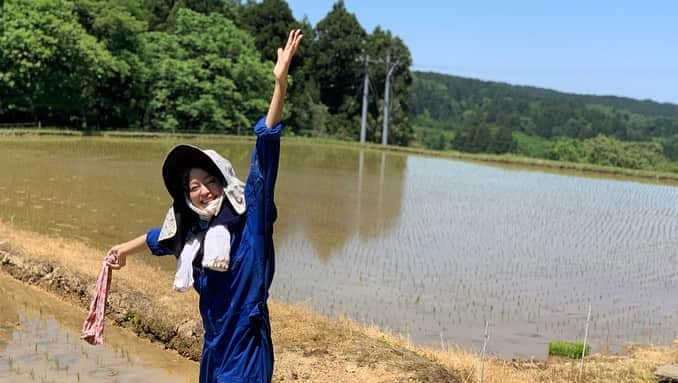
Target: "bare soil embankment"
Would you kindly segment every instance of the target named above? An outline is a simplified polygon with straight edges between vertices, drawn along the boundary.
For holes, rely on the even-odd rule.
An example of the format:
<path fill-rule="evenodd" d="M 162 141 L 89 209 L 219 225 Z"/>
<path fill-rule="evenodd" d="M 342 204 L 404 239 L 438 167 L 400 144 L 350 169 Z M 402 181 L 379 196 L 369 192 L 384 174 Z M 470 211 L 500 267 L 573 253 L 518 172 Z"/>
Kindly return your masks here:
<path fill-rule="evenodd" d="M 275 381 L 338 382 L 458 382 L 457 375 L 443 366 L 415 352 L 364 334 L 358 326 L 348 321 L 331 321 L 300 308 L 271 302 L 270 307 L 276 356 Z M 144 264 L 130 256 L 127 267 L 113 275 L 107 317 L 117 325 L 129 328 L 140 336 L 159 342 L 193 360 L 199 360 L 203 331 L 197 307 L 197 295 L 193 292 L 182 294 L 171 291 L 172 275 Z M 35 285 L 82 307 L 88 306 L 96 276 L 100 269 L 103 254 L 80 243 L 53 238 L 12 228 L 0 222 L 0 270 L 25 283 Z"/>
<path fill-rule="evenodd" d="M 333 382 L 477 382 L 480 363 L 479 356 L 458 349 L 442 350 L 409 345 L 403 339 L 386 334 L 375 328 L 368 328 L 347 320 L 330 320 L 300 307 L 270 302 L 270 308 L 276 357 L 274 381 Z M 177 294 L 171 290 L 172 275 L 139 262 L 130 256 L 127 268 L 114 274 L 107 316 L 117 325 L 128 328 L 140 336 L 159 342 L 193 360 L 199 360 L 203 332 L 197 308 L 196 293 Z M 82 307 L 88 306 L 92 288 L 104 254 L 76 241 L 64 240 L 21 230 L 0 221 L 0 270 L 25 283 L 37 286 Z M 638 347 L 628 349 L 626 355 L 618 356 L 595 355 L 587 359 L 581 382 L 655 382 L 653 372 L 659 364 L 678 362 L 678 345 L 662 347 Z M 512 361 L 490 358 L 485 363 L 484 382 L 578 382 L 579 363 L 553 358 L 546 361 Z"/>

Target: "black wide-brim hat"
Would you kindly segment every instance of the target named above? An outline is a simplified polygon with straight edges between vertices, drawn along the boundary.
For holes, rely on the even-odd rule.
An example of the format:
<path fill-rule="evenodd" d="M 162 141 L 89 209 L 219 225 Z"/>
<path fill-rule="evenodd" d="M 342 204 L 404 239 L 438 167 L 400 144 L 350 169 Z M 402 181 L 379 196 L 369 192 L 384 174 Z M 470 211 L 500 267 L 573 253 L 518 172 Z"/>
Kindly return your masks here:
<path fill-rule="evenodd" d="M 192 145 L 181 144 L 174 147 L 167 155 L 162 167 L 162 174 L 165 185 L 169 193 L 175 201 L 184 204 L 186 193 L 183 183 L 183 177 L 186 171 L 192 168 L 200 168 L 211 174 L 220 178 L 227 198 L 236 212 L 241 215 L 246 209 L 244 197 L 244 183 L 237 178 L 230 162 L 213 150 L 204 150 Z"/>

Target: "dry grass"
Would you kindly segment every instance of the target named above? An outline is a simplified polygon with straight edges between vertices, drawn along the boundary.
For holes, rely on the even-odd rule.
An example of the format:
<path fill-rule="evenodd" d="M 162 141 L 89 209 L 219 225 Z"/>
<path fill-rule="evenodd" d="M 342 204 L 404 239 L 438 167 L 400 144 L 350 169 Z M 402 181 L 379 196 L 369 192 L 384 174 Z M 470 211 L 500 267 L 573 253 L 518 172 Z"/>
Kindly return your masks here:
<path fill-rule="evenodd" d="M 276 357 L 275 381 L 333 382 L 477 382 L 481 358 L 476 354 L 457 348 L 445 350 L 411 345 L 404 337 L 384 332 L 378 328 L 361 325 L 346 319 L 331 320 L 302 307 L 271 302 L 270 308 Z M 658 365 L 678 362 L 678 344 L 663 347 L 635 347 L 627 349 L 625 355 L 617 356 L 593 355 L 586 359 L 583 378 L 578 380 L 579 363 L 568 359 L 552 358 L 545 361 L 511 361 L 490 357 L 485 361 L 484 383 L 559 382 L 655 382 L 653 372 Z M 0 220 L 0 243 L 7 242 L 28 258 L 48 260 L 78 273 L 94 278 L 100 269 L 103 254 L 77 241 L 60 239 L 19 229 Z M 135 286 L 156 304 L 158 311 L 171 318 L 198 317 L 197 295 L 193 293 L 179 294 L 172 291 L 172 275 L 130 257 L 124 271 L 115 273 L 114 280 L 123 280 L 130 286 Z"/>
<path fill-rule="evenodd" d="M 553 357 L 546 360 L 506 360 L 494 357 L 486 358 L 484 366 L 484 383 L 504 383 L 547 382 L 556 383 L 587 382 L 598 383 L 627 382 L 648 383 L 657 381 L 654 372 L 659 365 L 678 363 L 678 339 L 671 346 L 635 346 L 626 348 L 623 355 L 608 355 L 594 354 L 585 359 L 583 372 L 580 378 L 580 362 L 565 358 Z M 362 328 L 362 331 L 369 336 L 382 338 L 401 347 L 407 348 L 434 361 L 457 373 L 463 382 L 478 382 L 481 364 L 480 355 L 455 347 L 445 350 L 435 348 L 412 346 L 401 336 L 385 333 L 376 327 Z"/>
<path fill-rule="evenodd" d="M 18 229 L 0 220 L 0 242 L 7 241 L 29 258 L 42 259 L 56 262 L 60 265 L 79 274 L 95 278 L 101 268 L 101 263 L 105 255 L 100 251 L 91 248 L 80 242 L 58 238 Z M 173 276 L 157 268 L 152 267 L 134 259 L 145 255 L 139 254 L 128 258 L 127 266 L 120 272 L 115 272 L 114 279 L 124 280 L 129 285 L 134 286 L 149 296 L 154 297 L 155 301 L 168 313 L 175 313 L 194 311 L 198 302 L 196 294 L 178 294 L 172 290 Z"/>

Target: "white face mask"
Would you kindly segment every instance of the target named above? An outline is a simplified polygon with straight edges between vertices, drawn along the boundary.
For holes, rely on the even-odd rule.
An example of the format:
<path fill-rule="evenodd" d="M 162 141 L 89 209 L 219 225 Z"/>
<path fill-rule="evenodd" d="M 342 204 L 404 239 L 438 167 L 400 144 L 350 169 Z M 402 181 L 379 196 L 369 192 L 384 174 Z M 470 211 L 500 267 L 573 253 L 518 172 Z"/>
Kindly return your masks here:
<path fill-rule="evenodd" d="M 204 209 L 201 209 L 193 205 L 188 196 L 185 196 L 185 201 L 188 207 L 193 211 L 199 216 L 201 220 L 208 221 L 220 212 L 224 197 L 225 191 L 222 191 L 221 195 L 208 203 Z"/>

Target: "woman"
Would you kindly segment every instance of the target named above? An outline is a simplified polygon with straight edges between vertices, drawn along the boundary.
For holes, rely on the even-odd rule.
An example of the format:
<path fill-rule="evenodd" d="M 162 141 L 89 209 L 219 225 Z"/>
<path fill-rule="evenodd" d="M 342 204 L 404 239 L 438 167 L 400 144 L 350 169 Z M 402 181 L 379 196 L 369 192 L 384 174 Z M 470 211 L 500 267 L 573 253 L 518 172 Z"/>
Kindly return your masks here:
<path fill-rule="evenodd" d="M 268 293 L 274 272 L 273 223 L 277 217 L 273 198 L 279 158 L 279 139 L 282 126 L 281 120 L 287 85 L 287 75 L 291 61 L 303 37 L 301 30 L 292 30 L 285 47 L 278 49 L 278 58 L 274 68 L 275 86 L 268 113 L 254 125 L 257 141 L 252 155 L 250 171 L 246 185 L 237 179 L 229 162 L 215 152 L 186 145 L 179 145 L 171 150 L 163 165 L 163 180 L 174 202 L 161 228 L 155 228 L 132 240 L 112 247 L 108 253 L 117 257 L 118 263 L 109 265 L 116 270 L 126 265 L 126 256 L 142 250 L 147 247 L 156 255 L 175 254 L 179 260 L 174 283 L 175 290 L 185 291 L 192 285 L 201 297 L 199 306 L 205 332 L 204 344 L 200 366 L 200 382 L 231 382 L 262 383 L 271 381 L 273 370 L 273 352 L 267 303 Z"/>

